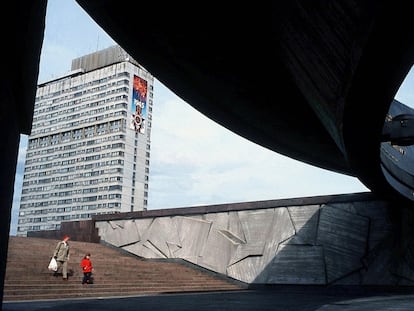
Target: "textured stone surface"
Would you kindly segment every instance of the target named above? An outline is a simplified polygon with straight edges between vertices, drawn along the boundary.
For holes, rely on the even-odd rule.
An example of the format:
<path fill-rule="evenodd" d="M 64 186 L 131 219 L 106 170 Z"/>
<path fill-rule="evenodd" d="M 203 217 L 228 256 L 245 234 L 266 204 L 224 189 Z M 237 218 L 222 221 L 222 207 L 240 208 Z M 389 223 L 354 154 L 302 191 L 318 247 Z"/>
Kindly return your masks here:
<path fill-rule="evenodd" d="M 292 206 L 288 207 L 288 209 L 296 234 L 289 242 L 289 244 L 307 244 L 314 245 L 316 242 L 316 238 L 319 219 L 319 205 L 310 205 L 305 208 L 302 206 Z"/>
<path fill-rule="evenodd" d="M 106 242 L 115 246 L 120 247 L 129 244 L 137 242 L 141 239 L 134 220 L 127 220 L 123 221 L 111 221 L 105 224 L 99 224 L 99 232 L 105 232 L 105 236 L 107 236 Z"/>
<path fill-rule="evenodd" d="M 412 285 L 414 278 L 413 270 L 414 254 L 412 243 L 402 243 L 397 255 L 394 247 L 399 238 L 395 233 L 389 217 L 389 208 L 385 202 L 376 200 L 352 201 L 344 201 L 321 204 L 298 205 L 296 200 L 293 205 L 261 208 L 247 209 L 245 205 L 241 206 L 241 210 L 234 209 L 218 212 L 199 214 L 168 216 L 161 215 L 157 217 L 110 221 L 97 221 L 96 225 L 102 240 L 142 257 L 149 258 L 182 258 L 200 266 L 247 283 L 268 284 L 297 284 L 392 285 L 399 284 Z"/>
<path fill-rule="evenodd" d="M 326 205 L 321 210 L 318 232 L 317 244 L 323 246 L 327 273 L 327 282 L 330 283 L 362 268 L 362 264 L 361 259 L 364 255 L 366 251 L 368 237 L 369 223 L 369 219 L 343 210 Z"/>
<path fill-rule="evenodd" d="M 266 283 L 271 284 L 326 284 L 326 279 L 323 252 L 323 248 L 320 246 L 296 245 L 281 245 L 276 256 L 265 270 L 266 272 Z"/>

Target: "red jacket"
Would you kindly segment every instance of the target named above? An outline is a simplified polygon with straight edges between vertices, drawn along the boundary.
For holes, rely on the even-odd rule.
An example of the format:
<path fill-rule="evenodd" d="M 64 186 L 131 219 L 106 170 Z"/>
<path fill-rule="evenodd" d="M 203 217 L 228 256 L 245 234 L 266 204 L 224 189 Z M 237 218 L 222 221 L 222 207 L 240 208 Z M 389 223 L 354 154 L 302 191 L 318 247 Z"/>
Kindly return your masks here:
<path fill-rule="evenodd" d="M 87 272 L 92 272 L 93 269 L 91 260 L 90 259 L 85 257 L 86 258 L 83 258 L 80 264 L 80 266 L 81 266 L 84 273 Z"/>

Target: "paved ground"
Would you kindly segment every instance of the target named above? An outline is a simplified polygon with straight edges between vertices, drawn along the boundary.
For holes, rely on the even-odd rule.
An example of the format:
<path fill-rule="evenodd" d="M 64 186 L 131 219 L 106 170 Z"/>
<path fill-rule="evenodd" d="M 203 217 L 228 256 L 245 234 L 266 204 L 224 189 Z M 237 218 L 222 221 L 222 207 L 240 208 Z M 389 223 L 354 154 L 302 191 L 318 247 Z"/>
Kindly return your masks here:
<path fill-rule="evenodd" d="M 385 310 L 414 311 L 414 290 L 404 291 L 355 290 L 347 288 L 341 289 L 335 289 L 300 287 L 284 287 L 278 288 L 212 293 L 170 294 L 164 294 L 153 296 L 147 296 L 116 298 L 105 298 L 45 301 L 13 302 L 3 303 L 2 310 L 7 311 L 28 310 L 32 311 L 45 310 L 58 311 L 62 310 L 69 311 L 75 311 L 86 310 L 90 311 L 119 310 L 132 310 L 149 311 L 166 310 L 170 311 L 181 310 L 201 311 L 206 310 L 234 310 L 238 311 L 251 310 L 313 311 L 356 311 L 380 311 Z"/>

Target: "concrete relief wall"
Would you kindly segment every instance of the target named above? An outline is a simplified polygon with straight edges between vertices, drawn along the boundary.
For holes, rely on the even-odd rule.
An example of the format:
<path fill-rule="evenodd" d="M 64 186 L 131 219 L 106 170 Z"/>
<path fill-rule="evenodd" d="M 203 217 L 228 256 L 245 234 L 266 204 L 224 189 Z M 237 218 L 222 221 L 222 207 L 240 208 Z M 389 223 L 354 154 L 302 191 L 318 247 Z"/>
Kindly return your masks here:
<path fill-rule="evenodd" d="M 395 250 L 395 231 L 388 216 L 388 207 L 385 202 L 372 200 L 360 202 L 333 203 L 248 209 L 191 215 L 176 215 L 144 218 L 98 221 L 95 224 L 98 229 L 101 240 L 139 256 L 146 258 L 181 258 L 197 265 L 249 284 L 311 284 L 324 285 L 329 284 L 380 285 L 401 284 L 412 285 L 414 275 L 409 262 L 413 262 L 412 251 L 404 252 L 396 264 L 393 254 Z"/>

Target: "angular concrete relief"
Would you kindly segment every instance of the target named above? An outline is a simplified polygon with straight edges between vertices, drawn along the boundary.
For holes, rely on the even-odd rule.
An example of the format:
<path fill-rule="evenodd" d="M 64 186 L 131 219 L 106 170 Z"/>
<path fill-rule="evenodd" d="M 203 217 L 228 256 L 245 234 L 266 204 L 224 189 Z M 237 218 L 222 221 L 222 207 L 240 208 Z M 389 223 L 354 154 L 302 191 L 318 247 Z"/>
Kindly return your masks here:
<path fill-rule="evenodd" d="M 264 210 L 244 211 L 238 212 L 242 230 L 246 240 L 245 244 L 239 244 L 229 263 L 230 266 L 250 256 L 263 256 L 266 240 L 274 215 L 274 209 L 262 209 Z"/>
<path fill-rule="evenodd" d="M 164 254 L 162 253 L 153 245 L 147 240 L 145 241 L 144 241 L 133 244 L 128 245 L 123 247 L 123 249 L 138 256 L 145 258 L 150 258 L 154 259 L 159 258 L 166 258 Z"/>
<path fill-rule="evenodd" d="M 99 230 L 102 239 L 106 242 L 115 246 L 120 247 L 127 244 L 135 243 L 140 240 L 140 237 L 134 220 L 125 220 L 121 221 L 109 221 L 105 227 L 101 226 Z"/>
<path fill-rule="evenodd" d="M 343 203 L 326 204 L 323 206 L 329 206 L 334 208 L 337 210 L 347 212 L 353 214 L 357 214 L 357 211 L 353 202 L 345 202 Z"/>
<path fill-rule="evenodd" d="M 247 243 L 247 241 L 243 227 L 242 223 L 239 217 L 239 213 L 235 212 L 232 212 L 228 213 L 228 228 L 227 226 L 228 231 L 232 233 L 232 235 L 238 238 L 240 240 L 245 242 L 243 243 Z"/>
<path fill-rule="evenodd" d="M 279 244 L 287 240 L 295 235 L 295 230 L 287 208 L 278 208 L 274 209 L 274 213 L 272 221 L 270 226 L 269 231 L 266 237 L 265 250 L 263 254 L 263 269 L 271 262 L 273 261 L 278 252 Z"/>
<path fill-rule="evenodd" d="M 155 218 L 148 229 L 146 236 L 146 246 L 157 249 L 157 254 L 161 253 L 163 257 L 168 258 L 174 257 L 170 250 L 169 245 L 173 244 L 177 246 L 181 245 L 179 234 L 175 222 L 172 218 L 168 217 L 162 217 L 158 218 Z"/>
<path fill-rule="evenodd" d="M 401 254 L 395 255 L 395 231 L 388 216 L 389 207 L 382 201 L 361 201 L 319 205 L 295 206 L 210 213 L 190 216 L 177 216 L 95 222 L 103 241 L 145 258 L 181 258 L 208 269 L 247 283 L 268 284 L 320 284 L 414 285 L 414 242 L 407 242 L 399 250 Z"/>
<path fill-rule="evenodd" d="M 148 237 L 150 233 L 149 227 L 150 228 L 152 223 L 154 220 L 154 218 L 146 218 L 144 219 L 136 219 L 136 224 L 139 236 L 140 236 L 142 241 L 144 241 L 148 240 Z"/>
<path fill-rule="evenodd" d="M 201 254 L 207 240 L 212 223 L 212 222 L 194 218 L 178 216 L 176 221 L 177 225 L 177 229 L 179 234 L 179 239 L 181 243 L 182 248 L 181 248 L 174 252 L 175 257 L 185 259 L 191 262 L 196 264 Z"/>
<path fill-rule="evenodd" d="M 215 213 L 206 215 L 205 220 L 211 222 L 211 227 L 204 247 L 201 252 L 197 263 L 201 266 L 226 275 L 227 266 L 230 259 L 237 248 L 239 239 L 240 234 L 238 230 L 234 233 L 226 229 L 229 228 L 230 215 L 235 213 Z"/>
<path fill-rule="evenodd" d="M 319 227 L 317 239 L 317 244 L 323 246 L 324 250 L 326 268 L 327 272 L 327 282 L 330 283 L 346 276 L 362 268 L 362 259 L 365 253 L 368 240 L 369 224 L 369 219 L 356 214 L 348 212 L 326 205 L 321 208 Z"/>
<path fill-rule="evenodd" d="M 366 258 L 364 258 L 364 262 L 365 268 L 361 269 L 360 273 L 361 275 L 361 285 L 401 285 L 396 275 L 394 275 L 390 268 L 393 264 L 394 256 L 391 245 L 384 244 L 373 252 Z"/>
<path fill-rule="evenodd" d="M 229 276 L 241 280 L 249 280 L 249 282 L 260 282 L 267 277 L 263 273 L 267 266 L 275 258 L 279 244 L 295 234 L 294 228 L 286 208 L 271 209 L 241 212 L 239 214 L 241 221 L 244 234 L 246 238 L 246 244 L 239 244 L 237 250 L 229 264 L 227 271 Z"/>
<path fill-rule="evenodd" d="M 150 228 L 155 219 L 153 218 L 146 218 L 144 219 L 136 219 L 135 223 L 137 228 L 138 233 L 141 238 L 137 243 L 132 244 L 124 246 L 123 249 L 136 255 L 146 258 L 165 258 L 162 253 L 161 253 L 147 241 L 151 233 Z"/>
<path fill-rule="evenodd" d="M 108 227 L 109 229 L 109 224 L 106 220 L 105 222 L 96 222 L 95 225 L 95 229 L 96 227 L 99 233 L 99 237 L 100 235 L 101 240 L 106 241 L 105 236 L 106 238 Z"/>
<path fill-rule="evenodd" d="M 123 228 L 123 223 L 124 225 L 125 220 L 118 220 L 116 221 L 108 221 L 109 224 L 111 228 L 115 230 L 115 229 L 122 228 Z"/>
<path fill-rule="evenodd" d="M 250 284 L 255 283 L 265 283 L 260 280 L 260 276 L 263 275 L 262 259 L 261 256 L 252 256 L 243 259 L 243 260 L 236 263 L 232 265 L 227 268 L 227 275 L 233 278 Z"/>
<path fill-rule="evenodd" d="M 315 245 L 316 243 L 317 232 L 319 219 L 319 205 L 310 205 L 308 206 L 291 206 L 287 208 L 289 212 L 296 234 L 289 242 L 289 245 L 296 244 L 302 245 L 304 244 Z"/>
<path fill-rule="evenodd" d="M 168 247 L 169 251 L 169 258 L 176 258 L 175 255 L 176 252 L 180 249 L 181 249 L 181 244 L 173 243 L 175 242 L 169 242 L 167 241 L 166 243 Z"/>
<path fill-rule="evenodd" d="M 399 265 L 393 269 L 394 274 L 405 280 L 405 284 L 413 285 L 414 281 L 414 242 L 412 237 L 411 236 L 409 241 L 403 242 L 404 243 L 404 247 L 399 257 L 403 259 L 399 262 Z"/>
<path fill-rule="evenodd" d="M 320 246 L 298 245 L 280 245 L 277 255 L 270 264 L 263 272 L 265 275 L 265 284 L 325 284 L 326 280 L 323 253 L 323 248 Z"/>
<path fill-rule="evenodd" d="M 123 230 L 121 230 L 121 233 L 122 237 L 119 241 L 120 246 L 126 245 L 139 242 L 140 241 L 140 237 L 136 224 L 135 220 L 126 220 L 124 224 Z"/>
<path fill-rule="evenodd" d="M 356 211 L 359 215 L 369 217 L 370 221 L 370 225 L 369 240 L 368 249 L 371 250 L 377 247 L 377 245 L 382 244 L 384 240 L 389 238 L 393 231 L 393 228 L 389 213 L 388 212 L 388 205 L 386 202 L 378 201 L 374 201 L 372 202 L 358 202 L 353 204 Z"/>

